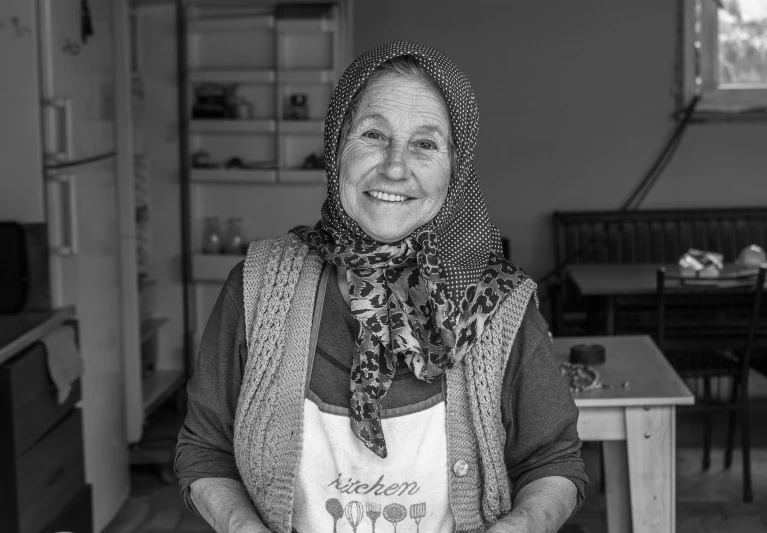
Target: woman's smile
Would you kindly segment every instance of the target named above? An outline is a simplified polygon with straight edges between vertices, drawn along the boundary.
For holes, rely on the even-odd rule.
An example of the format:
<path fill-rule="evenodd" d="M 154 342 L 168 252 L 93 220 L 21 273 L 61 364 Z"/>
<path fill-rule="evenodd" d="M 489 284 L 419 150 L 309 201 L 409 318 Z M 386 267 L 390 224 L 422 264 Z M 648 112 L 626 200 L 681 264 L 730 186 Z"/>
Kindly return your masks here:
<path fill-rule="evenodd" d="M 367 195 L 371 197 L 375 200 L 382 201 L 388 203 L 400 203 L 408 201 L 413 199 L 411 197 L 394 193 L 389 193 L 377 190 L 367 191 Z"/>

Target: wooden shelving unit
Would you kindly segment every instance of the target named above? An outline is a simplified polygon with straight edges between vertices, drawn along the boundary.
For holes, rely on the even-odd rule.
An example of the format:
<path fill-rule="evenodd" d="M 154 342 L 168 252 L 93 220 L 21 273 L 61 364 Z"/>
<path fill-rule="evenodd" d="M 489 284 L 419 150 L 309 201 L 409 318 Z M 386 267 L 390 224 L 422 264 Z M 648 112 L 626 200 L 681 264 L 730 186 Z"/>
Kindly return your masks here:
<path fill-rule="evenodd" d="M 315 69 L 295 69 L 293 70 L 284 70 L 280 72 L 280 81 L 283 83 L 294 83 L 298 84 L 303 83 L 334 83 L 336 80 L 336 74 L 333 70 Z"/>
<path fill-rule="evenodd" d="M 278 169 L 193 169 L 190 174 L 190 180 L 192 184 L 203 185 L 227 184 L 232 185 L 257 185 L 272 184 L 289 185 L 304 184 L 309 185 L 326 184 L 326 177 L 324 169 L 300 169 L 284 168 Z"/>
<path fill-rule="evenodd" d="M 280 182 L 284 184 L 317 184 L 326 185 L 326 176 L 324 170 L 287 169 L 282 169 L 279 174 L 280 176 Z"/>
<path fill-rule="evenodd" d="M 233 17 L 226 16 L 226 11 L 223 16 L 218 16 L 214 13 L 207 17 L 193 18 L 188 19 L 187 30 L 188 34 L 222 33 L 255 31 L 275 28 L 275 17 L 272 15 L 248 15 Z"/>
<path fill-rule="evenodd" d="M 240 218 L 243 241 L 280 236 L 298 224 L 312 224 L 319 219 L 326 181 L 324 168 L 315 168 L 323 159 L 323 133 L 326 110 L 336 82 L 348 62 L 351 50 L 350 25 L 352 0 L 292 4 L 262 0 L 251 7 L 218 5 L 186 4 L 180 26 L 184 33 L 179 35 L 180 57 L 181 175 L 185 233 L 184 252 L 184 283 L 190 287 L 186 292 L 186 352 L 192 352 L 219 292 L 231 269 L 242 259 L 241 255 L 202 254 L 202 244 L 205 218 L 218 217 L 224 234 L 228 218 Z M 220 117 L 202 118 L 194 99 L 203 90 L 226 91 L 239 106 L 231 115 L 239 118 Z M 302 95 L 308 104 L 299 121 L 291 110 L 292 95 Z M 204 157 L 205 164 L 192 165 L 196 155 Z"/>
<path fill-rule="evenodd" d="M 206 119 L 204 120 L 192 120 L 190 123 L 190 133 L 195 134 L 240 134 L 263 133 L 272 133 L 276 132 L 277 124 L 276 120 L 255 120 L 233 119 Z"/>
<path fill-rule="evenodd" d="M 248 84 L 272 84 L 277 82 L 278 71 L 274 69 L 209 69 L 189 70 L 189 81 L 193 83 L 225 83 Z M 280 83 L 313 84 L 335 83 L 335 72 L 327 69 L 295 69 L 293 70 L 283 70 L 279 72 Z"/>
<path fill-rule="evenodd" d="M 324 121 L 312 120 L 300 121 L 296 120 L 292 121 L 285 120 L 279 122 L 279 133 L 283 135 L 323 135 Z"/>
<path fill-rule="evenodd" d="M 191 70 L 189 73 L 189 80 L 193 83 L 203 83 L 207 82 L 216 83 L 268 84 L 275 83 L 277 72 L 273 69 L 209 69 L 205 70 Z"/>
<path fill-rule="evenodd" d="M 191 182 L 201 184 L 252 184 L 275 183 L 277 180 L 277 171 L 268 169 L 250 169 L 246 170 L 224 169 L 193 169 L 190 174 L 190 178 Z"/>

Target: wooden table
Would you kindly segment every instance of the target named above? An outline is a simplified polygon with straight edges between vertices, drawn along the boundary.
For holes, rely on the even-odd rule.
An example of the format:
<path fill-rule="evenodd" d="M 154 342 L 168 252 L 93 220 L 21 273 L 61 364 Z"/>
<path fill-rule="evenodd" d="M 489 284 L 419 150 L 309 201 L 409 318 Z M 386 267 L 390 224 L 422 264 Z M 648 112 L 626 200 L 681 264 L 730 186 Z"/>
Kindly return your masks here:
<path fill-rule="evenodd" d="M 653 295 L 656 291 L 656 274 L 659 267 L 664 265 L 652 264 L 575 264 L 567 266 L 567 274 L 581 296 L 586 297 L 597 297 L 603 300 L 604 314 L 604 334 L 613 335 L 615 331 L 616 298 L 620 296 L 630 296 Z"/>
<path fill-rule="evenodd" d="M 665 266 L 669 272 L 676 272 L 679 267 L 675 264 L 662 264 L 645 263 L 641 264 L 575 264 L 567 266 L 567 274 L 581 296 L 602 299 L 604 311 L 604 334 L 611 335 L 615 333 L 616 298 L 623 296 L 652 296 L 656 294 L 657 274 L 658 268 Z M 738 273 L 738 267 L 733 264 L 725 264 L 722 273 L 725 277 Z M 669 286 L 672 292 L 674 287 Z"/>
<path fill-rule="evenodd" d="M 554 350 L 558 361 L 568 360 L 570 345 L 582 343 L 598 343 L 606 347 L 607 363 L 597 367 L 601 379 L 609 388 L 573 394 L 580 412 L 578 426 L 580 438 L 585 441 L 603 441 L 608 530 L 612 533 L 634 532 L 673 533 L 675 529 L 675 479 L 676 405 L 693 405 L 694 397 L 649 336 L 612 336 L 608 337 L 559 337 L 554 339 Z M 621 387 L 627 381 L 629 386 Z"/>

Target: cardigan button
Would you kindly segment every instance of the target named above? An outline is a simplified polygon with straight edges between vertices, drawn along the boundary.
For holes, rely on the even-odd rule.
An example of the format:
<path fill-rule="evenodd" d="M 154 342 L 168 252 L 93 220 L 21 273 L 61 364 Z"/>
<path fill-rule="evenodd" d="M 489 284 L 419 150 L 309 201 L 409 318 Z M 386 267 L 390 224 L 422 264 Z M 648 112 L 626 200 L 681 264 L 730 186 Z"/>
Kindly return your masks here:
<path fill-rule="evenodd" d="M 466 461 L 462 460 L 459 460 L 454 463 L 453 468 L 453 472 L 456 476 L 460 477 L 464 477 L 469 473 L 470 467 Z"/>

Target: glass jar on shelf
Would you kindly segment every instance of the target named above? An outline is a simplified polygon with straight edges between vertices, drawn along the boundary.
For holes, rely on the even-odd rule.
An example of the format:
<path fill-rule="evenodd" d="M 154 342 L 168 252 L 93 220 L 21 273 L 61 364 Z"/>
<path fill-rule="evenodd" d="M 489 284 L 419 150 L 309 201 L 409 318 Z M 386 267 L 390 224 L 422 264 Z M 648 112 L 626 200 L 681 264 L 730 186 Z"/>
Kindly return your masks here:
<path fill-rule="evenodd" d="M 203 235 L 202 249 L 204 254 L 218 254 L 222 252 L 223 248 L 223 241 L 219 217 L 213 216 L 205 217 Z"/>
<path fill-rule="evenodd" d="M 225 254 L 240 255 L 244 252 L 243 248 L 245 243 L 244 239 L 242 235 L 241 218 L 237 217 L 229 217 L 223 244 L 223 250 Z"/>

